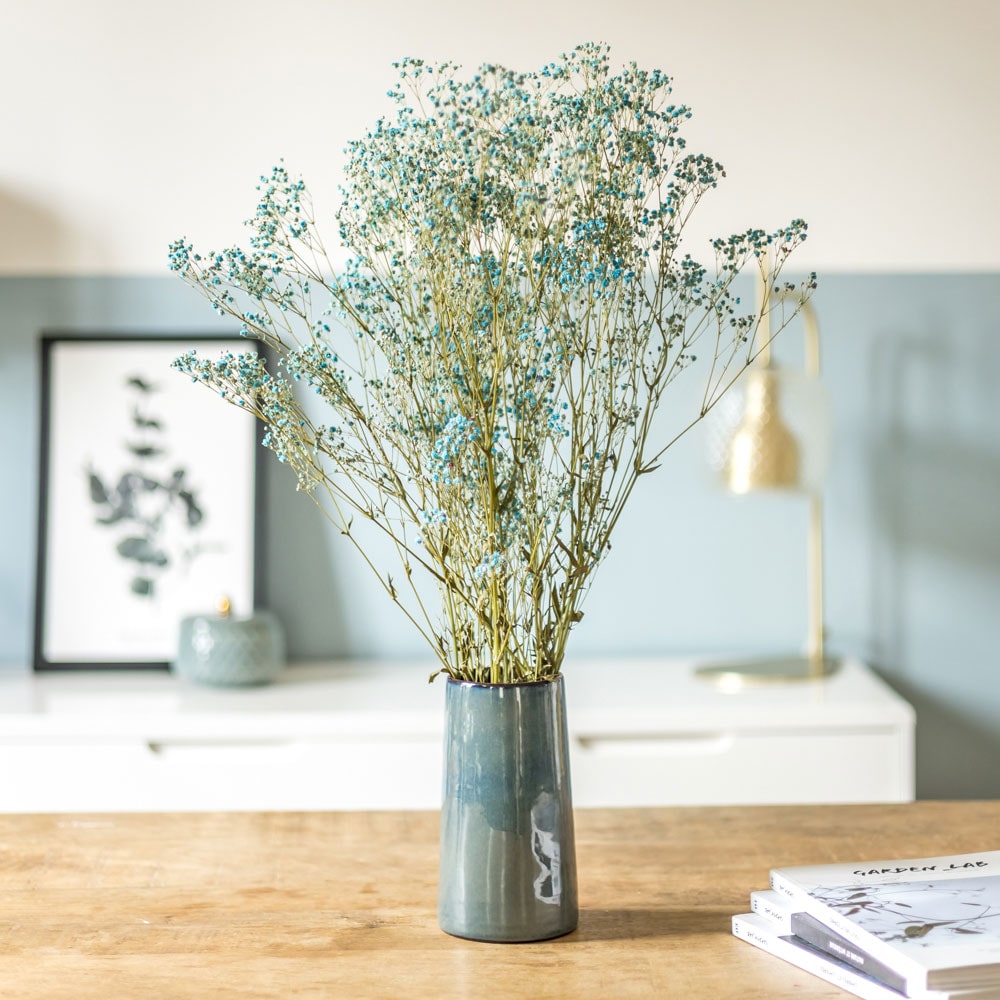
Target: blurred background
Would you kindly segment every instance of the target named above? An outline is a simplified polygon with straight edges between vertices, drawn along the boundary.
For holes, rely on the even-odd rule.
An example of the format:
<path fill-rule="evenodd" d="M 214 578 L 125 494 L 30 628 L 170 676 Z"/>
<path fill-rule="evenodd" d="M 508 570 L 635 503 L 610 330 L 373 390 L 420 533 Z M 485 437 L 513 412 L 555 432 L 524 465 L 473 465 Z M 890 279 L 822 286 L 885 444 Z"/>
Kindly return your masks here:
<path fill-rule="evenodd" d="M 864 659 L 917 709 L 917 796 L 943 798 L 1000 796 L 1000 257 L 995 172 L 1000 153 L 994 44 L 1000 19 L 994 3 L 958 0 L 948 8 L 896 0 L 820 4 L 723 2 L 710 9 L 671 0 L 510 2 L 497 9 L 454 2 L 356 4 L 290 0 L 279 7 L 254 0 L 187 0 L 136 7 L 111 0 L 42 0 L 0 13 L 7 50 L 0 72 L 5 97 L 0 115 L 0 665 L 24 671 L 31 655 L 38 461 L 38 335 L 48 329 L 101 333 L 230 332 L 199 296 L 167 272 L 167 244 L 182 235 L 203 249 L 237 242 L 254 207 L 256 179 L 280 158 L 310 184 L 319 221 L 334 216 L 344 146 L 388 111 L 393 61 L 404 56 L 535 69 L 583 40 L 610 42 L 613 63 L 632 61 L 673 75 L 675 98 L 693 108 L 687 143 L 724 163 L 728 179 L 700 208 L 690 250 L 699 257 L 708 237 L 807 218 L 811 234 L 794 267 L 820 273 L 815 297 L 832 419 L 831 461 L 825 488 L 826 616 L 829 648 Z M 568 655 L 746 655 L 800 647 L 804 639 L 806 506 L 798 496 L 729 496 L 710 479 L 706 435 L 695 431 L 669 453 L 661 470 L 643 481 L 591 592 Z M 421 657 L 423 650 L 356 556 L 294 487 L 289 473 L 266 456 L 262 602 L 282 619 L 291 659 Z M 803 340 L 793 328 L 778 338 L 778 359 L 800 366 Z M 677 391 L 678 406 L 700 392 L 693 379 Z"/>

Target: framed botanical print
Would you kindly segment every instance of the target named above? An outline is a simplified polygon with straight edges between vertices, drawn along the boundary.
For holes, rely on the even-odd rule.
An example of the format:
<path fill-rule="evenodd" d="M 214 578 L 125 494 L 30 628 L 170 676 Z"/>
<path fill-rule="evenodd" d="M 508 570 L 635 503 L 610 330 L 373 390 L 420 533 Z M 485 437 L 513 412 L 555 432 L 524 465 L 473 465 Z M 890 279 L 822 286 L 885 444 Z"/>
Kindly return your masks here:
<path fill-rule="evenodd" d="M 172 359 L 192 348 L 207 357 L 255 350 L 256 345 L 244 339 L 201 336 L 87 336 L 52 334 L 41 337 L 41 399 L 38 551 L 33 662 L 36 669 L 165 666 L 174 658 L 180 620 L 187 615 L 209 613 L 226 597 L 235 611 L 251 612 L 254 604 L 259 490 L 257 432 L 252 415 L 237 408 L 221 406 L 211 393 L 170 367 Z"/>

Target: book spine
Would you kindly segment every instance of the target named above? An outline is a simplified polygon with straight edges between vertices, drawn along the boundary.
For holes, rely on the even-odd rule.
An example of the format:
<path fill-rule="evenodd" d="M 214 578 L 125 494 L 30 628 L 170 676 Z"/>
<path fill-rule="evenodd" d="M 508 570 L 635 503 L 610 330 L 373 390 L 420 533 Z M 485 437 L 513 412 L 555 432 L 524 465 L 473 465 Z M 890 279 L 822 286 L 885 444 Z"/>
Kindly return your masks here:
<path fill-rule="evenodd" d="M 899 992 L 845 967 L 812 951 L 797 945 L 761 925 L 759 916 L 749 914 L 733 916 L 732 921 L 732 932 L 736 937 L 825 981 L 848 991 L 864 1000 L 902 1000 Z"/>
<path fill-rule="evenodd" d="M 773 891 L 753 891 L 750 895 L 751 910 L 770 922 L 776 930 L 784 934 L 791 933 L 791 916 L 792 912 L 785 904 L 783 898 Z"/>
<path fill-rule="evenodd" d="M 829 929 L 841 935 L 846 941 L 867 953 L 870 958 L 895 971 L 904 980 L 903 990 L 907 995 L 929 991 L 928 970 L 918 963 L 821 902 L 800 887 L 789 881 L 779 871 L 772 871 L 770 877 L 771 888 L 782 895 L 791 909 L 808 913 Z"/>
<path fill-rule="evenodd" d="M 865 951 L 830 929 L 808 913 L 798 912 L 792 914 L 790 921 L 791 933 L 827 954 L 894 989 L 905 992 L 906 985 L 905 978 L 886 964 L 875 959 Z"/>

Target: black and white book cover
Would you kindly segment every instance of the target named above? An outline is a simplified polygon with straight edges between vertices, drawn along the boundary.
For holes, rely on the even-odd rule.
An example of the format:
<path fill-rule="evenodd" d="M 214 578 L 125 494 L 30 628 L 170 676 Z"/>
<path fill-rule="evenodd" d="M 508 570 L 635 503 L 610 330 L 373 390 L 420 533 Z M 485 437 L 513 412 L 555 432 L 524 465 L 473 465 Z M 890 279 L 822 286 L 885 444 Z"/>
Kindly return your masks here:
<path fill-rule="evenodd" d="M 732 919 L 732 931 L 734 936 L 777 958 L 827 982 L 866 1000 L 932 1000 L 1000 1000 L 1000 985 L 989 986 L 953 991 L 916 991 L 906 994 L 885 984 L 788 933 L 783 933 L 780 927 L 759 912 L 735 915 Z"/>
<path fill-rule="evenodd" d="M 806 943 L 827 955 L 897 990 L 905 990 L 906 978 L 889 966 L 873 957 L 865 950 L 829 928 L 814 916 L 797 909 L 788 898 L 773 890 L 761 890 L 750 893 L 751 910 L 766 919 L 776 933 L 792 936 L 802 943 Z"/>
<path fill-rule="evenodd" d="M 791 910 L 810 914 L 827 928 L 903 977 L 905 991 L 952 989 L 1000 982 L 1000 851 L 973 854 L 780 868 L 771 871 L 771 887 L 788 901 Z"/>

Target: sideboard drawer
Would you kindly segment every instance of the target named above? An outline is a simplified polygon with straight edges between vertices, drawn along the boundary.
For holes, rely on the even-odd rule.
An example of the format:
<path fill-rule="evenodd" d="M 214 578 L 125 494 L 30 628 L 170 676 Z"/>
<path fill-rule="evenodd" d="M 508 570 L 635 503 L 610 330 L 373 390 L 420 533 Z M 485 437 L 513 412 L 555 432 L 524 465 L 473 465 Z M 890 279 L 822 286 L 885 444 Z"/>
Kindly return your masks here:
<path fill-rule="evenodd" d="M 440 802 L 441 776 L 441 749 L 438 741 L 322 743 L 273 740 L 200 742 L 192 741 L 0 746 L 0 812 L 109 811 L 297 810 L 436 808 Z"/>
<path fill-rule="evenodd" d="M 778 733 L 739 733 L 711 732 L 662 736 L 575 738 L 571 752 L 574 801 L 579 806 L 842 803 L 873 801 L 908 801 L 908 764 L 895 731 L 784 731 Z"/>
<path fill-rule="evenodd" d="M 4 812 L 103 811 L 110 810 L 123 811 L 129 808 L 125 803 L 133 802 L 132 810 L 143 811 L 154 807 L 146 804 L 152 791 L 149 752 L 143 743 L 70 743 L 27 745 L 7 744 L 0 746 L 0 809 Z"/>

